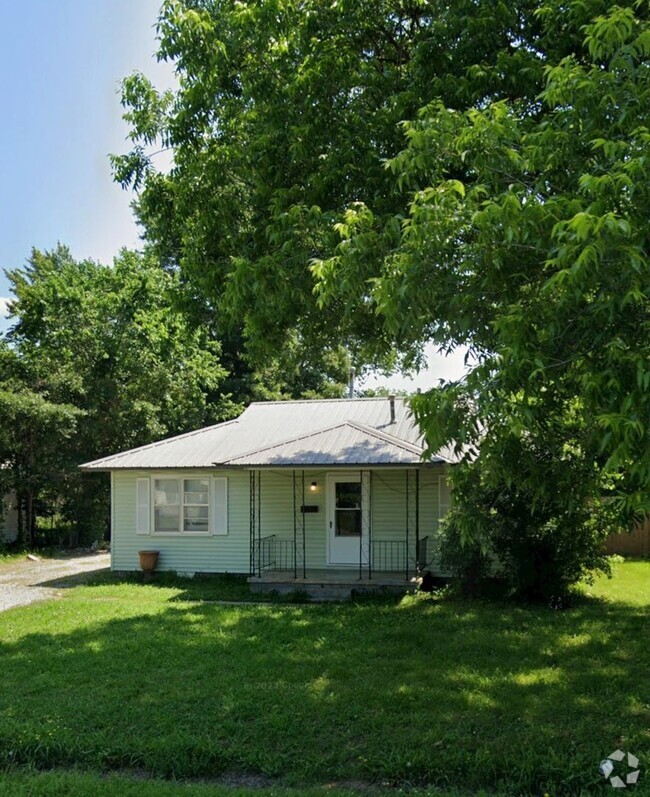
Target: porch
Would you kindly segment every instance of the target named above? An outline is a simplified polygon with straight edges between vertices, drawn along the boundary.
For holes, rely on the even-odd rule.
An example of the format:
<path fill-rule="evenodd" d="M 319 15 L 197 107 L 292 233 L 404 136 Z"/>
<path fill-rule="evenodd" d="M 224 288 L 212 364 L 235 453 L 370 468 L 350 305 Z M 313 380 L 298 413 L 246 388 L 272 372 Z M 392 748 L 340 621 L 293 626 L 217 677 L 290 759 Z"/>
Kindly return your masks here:
<path fill-rule="evenodd" d="M 278 537 L 275 533 L 254 540 L 254 560 L 257 570 L 250 575 L 268 581 L 279 581 L 278 574 L 285 578 L 291 577 L 296 581 L 310 580 L 316 573 L 318 579 L 325 578 L 332 584 L 337 580 L 362 581 L 408 582 L 412 576 L 417 575 L 429 565 L 429 536 L 419 538 L 410 545 L 408 541 L 390 540 L 364 541 L 360 536 L 359 557 L 357 564 L 341 567 L 307 567 L 304 540 Z"/>
<path fill-rule="evenodd" d="M 298 470 L 250 471 L 250 585 L 253 592 L 306 592 L 313 597 L 344 598 L 355 592 L 381 591 L 402 592 L 417 587 L 421 573 L 430 567 L 436 550 L 440 469 L 410 467 L 380 472 L 371 469 L 326 471 Z"/>
<path fill-rule="evenodd" d="M 280 594 L 305 593 L 312 599 L 321 600 L 349 599 L 353 594 L 400 594 L 418 589 L 420 579 L 412 575 L 407 581 L 403 572 L 376 572 L 372 576 L 360 579 L 356 571 L 349 568 L 309 569 L 305 575 L 294 576 L 294 570 L 266 570 L 259 576 L 249 577 L 251 592 L 259 594 L 273 592 Z"/>

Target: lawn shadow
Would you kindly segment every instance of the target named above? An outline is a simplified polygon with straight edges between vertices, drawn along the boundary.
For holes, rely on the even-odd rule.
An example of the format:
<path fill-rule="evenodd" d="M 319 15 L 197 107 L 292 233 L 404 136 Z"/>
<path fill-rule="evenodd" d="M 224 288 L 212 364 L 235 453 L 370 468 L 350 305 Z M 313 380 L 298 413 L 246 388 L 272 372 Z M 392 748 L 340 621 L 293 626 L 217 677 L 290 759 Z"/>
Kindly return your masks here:
<path fill-rule="evenodd" d="M 79 586 L 90 588 L 100 588 L 126 586 L 143 586 L 156 590 L 176 591 L 168 599 L 174 601 L 203 601 L 250 599 L 250 590 L 245 576 L 230 574 L 215 574 L 197 575 L 193 577 L 180 576 L 170 572 L 155 573 L 151 575 L 138 572 L 114 572 L 108 567 L 88 572 L 55 578 L 48 581 L 39 582 L 38 587 L 71 588 Z"/>
<path fill-rule="evenodd" d="M 105 770 L 139 768 L 163 777 L 212 777 L 226 771 L 253 773 L 294 783 L 361 778 L 377 782 L 454 784 L 462 777 L 467 788 L 500 788 L 505 782 L 527 794 L 539 788 L 567 794 L 597 783 L 597 762 L 623 740 L 637 753 L 647 743 L 648 667 L 647 618 L 641 609 L 619 605 L 585 605 L 568 612 L 464 602 L 408 599 L 394 605 L 348 604 L 317 606 L 183 604 L 149 600 L 140 604 L 134 601 L 94 602 L 92 609 L 75 599 L 57 604 L 57 626 L 50 631 L 35 630 L 1 646 L 0 765 L 79 766 Z"/>
<path fill-rule="evenodd" d="M 106 576 L 110 574 L 110 567 L 108 566 L 90 571 L 77 573 L 58 577 L 42 581 L 35 582 L 29 586 L 48 588 L 63 589 L 69 589 L 81 586 L 90 586 L 101 583 L 110 583 Z"/>

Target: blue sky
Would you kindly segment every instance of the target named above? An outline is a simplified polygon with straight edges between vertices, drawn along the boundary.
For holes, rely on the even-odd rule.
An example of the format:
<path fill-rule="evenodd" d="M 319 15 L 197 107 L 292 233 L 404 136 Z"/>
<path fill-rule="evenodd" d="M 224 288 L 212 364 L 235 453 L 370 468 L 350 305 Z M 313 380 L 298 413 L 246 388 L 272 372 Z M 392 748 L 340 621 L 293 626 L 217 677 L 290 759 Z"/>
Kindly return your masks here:
<path fill-rule="evenodd" d="M 155 62 L 155 25 L 161 0 L 0 0 L 0 25 L 4 33 L 0 56 L 0 85 L 4 113 L 0 133 L 3 177 L 0 181 L 0 330 L 8 326 L 2 310 L 10 289 L 3 270 L 23 266 L 33 247 L 51 250 L 59 241 L 69 246 L 75 258 L 91 258 L 108 264 L 122 246 L 137 247 L 140 242 L 130 208 L 131 195 L 112 182 L 108 154 L 123 152 L 128 148 L 119 97 L 119 81 L 136 69 L 145 72 L 160 89 L 174 84 L 170 66 Z M 396 388 L 431 387 L 439 377 L 456 378 L 464 371 L 461 354 L 444 359 L 428 348 L 429 369 L 412 381 L 395 376 L 389 384 Z M 384 377 L 366 381 L 367 386 L 388 383 Z"/>
<path fill-rule="evenodd" d="M 0 132 L 0 148 L 3 164 L 0 186 L 0 298 L 9 295 L 4 269 L 22 266 L 33 248 L 50 249 L 59 241 L 70 246 L 75 257 L 88 257 L 108 263 L 121 246 L 138 246 L 138 234 L 129 206 L 131 197 L 111 180 L 108 153 L 126 151 L 126 127 L 122 121 L 118 90 L 120 80 L 136 69 L 146 72 L 158 83 L 170 85 L 170 69 L 155 62 L 155 26 L 160 0 L 23 0 L 14 3 L 5 0 L 0 7 L 0 22 L 5 33 L 0 54 L 0 70 L 4 116 Z"/>

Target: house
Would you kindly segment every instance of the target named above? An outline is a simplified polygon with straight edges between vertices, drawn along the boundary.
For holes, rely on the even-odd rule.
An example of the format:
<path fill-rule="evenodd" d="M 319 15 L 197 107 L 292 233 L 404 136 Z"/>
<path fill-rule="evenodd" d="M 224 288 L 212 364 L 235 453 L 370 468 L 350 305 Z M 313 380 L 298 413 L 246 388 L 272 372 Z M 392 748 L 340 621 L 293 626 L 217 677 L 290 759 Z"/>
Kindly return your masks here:
<path fill-rule="evenodd" d="M 424 442 L 404 400 L 395 397 L 253 403 L 236 419 L 81 465 L 85 471 L 107 471 L 111 473 L 112 569 L 131 572 L 139 568 L 138 552 L 143 549 L 159 551 L 159 569 L 188 573 L 249 573 L 252 588 L 296 588 L 296 583 L 336 583 L 346 588 L 359 582 L 405 585 L 423 566 L 435 570 L 438 522 L 451 504 L 445 472 L 456 459 L 452 449 L 443 449 L 424 462 Z"/>
<path fill-rule="evenodd" d="M 13 542 L 17 539 L 18 533 L 18 513 L 16 496 L 14 492 L 10 492 L 2 498 L 0 517 L 0 541 L 5 544 Z"/>

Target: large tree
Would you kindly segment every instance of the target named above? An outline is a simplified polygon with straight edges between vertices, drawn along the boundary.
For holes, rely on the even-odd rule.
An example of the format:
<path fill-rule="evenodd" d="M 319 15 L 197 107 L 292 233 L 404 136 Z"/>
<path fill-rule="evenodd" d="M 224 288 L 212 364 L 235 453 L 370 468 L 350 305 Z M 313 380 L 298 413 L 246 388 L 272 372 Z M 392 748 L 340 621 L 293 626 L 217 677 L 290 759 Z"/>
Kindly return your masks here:
<path fill-rule="evenodd" d="M 136 208 L 147 237 L 215 309 L 236 322 L 259 349 L 290 331 L 308 344 L 344 340 L 361 360 L 378 360 L 394 347 L 408 360 L 417 360 L 427 340 L 449 348 L 468 344 L 476 362 L 466 382 L 419 397 L 414 409 L 433 447 L 453 436 L 469 455 L 458 476 L 459 524 L 466 538 L 495 534 L 494 512 L 510 531 L 528 526 L 553 539 L 579 537 L 603 493 L 613 497 L 622 517 L 649 509 L 648 234 L 648 11 L 645 3 L 551 0 L 431 2 L 330 2 L 179 0 L 164 3 L 159 20 L 160 57 L 174 61 L 180 86 L 175 93 L 159 94 L 141 74 L 125 80 L 123 99 L 132 128 L 133 151 L 114 160 L 117 180 L 138 190 Z M 160 145 L 173 149 L 174 165 L 166 175 L 154 170 L 147 148 Z M 596 564 L 600 533 L 591 533 L 581 563 Z"/>
<path fill-rule="evenodd" d="M 213 311 L 241 328 L 246 339 L 265 352 L 283 343 L 289 329 L 310 349 L 343 340 L 359 363 L 382 360 L 393 344 L 371 302 L 357 302 L 352 324 L 346 296 L 331 296 L 326 314 L 315 300 L 311 261 L 332 254 L 338 242 L 337 224 L 345 223 L 347 208 L 359 201 L 371 208 L 388 247 L 399 242 L 400 222 L 409 198 L 385 166 L 404 146 L 403 120 L 415 119 L 421 107 L 439 97 L 448 107 L 462 108 L 516 95 L 532 108 L 541 85 L 547 50 L 560 57 L 572 48 L 550 19 L 545 25 L 534 14 L 534 0 L 511 3 L 464 0 L 457 3 L 369 0 L 347 3 L 290 0 L 234 3 L 209 0 L 165 1 L 159 19 L 159 57 L 173 61 L 179 82 L 178 91 L 159 93 L 141 73 L 124 80 L 123 100 L 134 146 L 129 154 L 114 158 L 116 180 L 137 190 L 136 211 L 147 236 L 163 259 L 181 266 L 181 274 L 205 297 Z M 377 275 L 377 260 L 359 260 L 352 287 L 366 297 L 366 279 Z M 150 152 L 161 147 L 173 150 L 173 165 L 169 173 L 157 172 Z"/>
<path fill-rule="evenodd" d="M 432 448 L 453 438 L 468 456 L 455 475 L 457 506 L 448 523 L 451 541 L 458 539 L 469 550 L 496 553 L 516 591 L 535 597 L 558 595 L 592 568 L 603 567 L 603 536 L 650 510 L 650 262 L 648 258 L 650 203 L 649 179 L 650 37 L 646 6 L 612 7 L 579 30 L 583 38 L 566 58 L 547 60 L 544 85 L 533 110 L 509 98 L 460 111 L 437 100 L 422 108 L 417 119 L 406 125 L 407 147 L 389 165 L 412 199 L 395 245 L 386 247 L 384 229 L 366 204 L 349 209 L 338 252 L 315 266 L 323 305 L 360 277 L 358 261 L 381 263 L 372 282 L 371 301 L 395 337 L 408 347 L 430 338 L 448 347 L 468 345 L 477 359 L 470 375 L 460 384 L 416 398 L 413 408 Z M 356 301 L 354 288 L 346 296 L 354 314 Z M 551 10 L 542 5 L 538 17 Z"/>
<path fill-rule="evenodd" d="M 422 109 L 418 119 L 405 127 L 409 146 L 389 165 L 399 181 L 413 189 L 397 247 L 388 253 L 376 230 L 370 207 L 350 209 L 338 254 L 317 265 L 324 305 L 358 274 L 356 260 L 375 257 L 382 263 L 372 289 L 372 301 L 397 338 L 416 344 L 429 337 L 446 345 L 470 345 L 479 361 L 463 387 L 418 400 L 417 413 L 433 444 L 439 439 L 441 410 L 461 409 L 444 433 L 471 445 L 500 435 L 504 416 L 510 433 L 526 440 L 550 435 L 555 418 L 568 418 L 581 433 L 575 449 L 590 460 L 626 510 L 649 511 L 650 446 L 650 263 L 648 257 L 650 202 L 649 178 L 650 34 L 646 7 L 636 9 L 615 7 L 583 28 L 584 44 L 559 62 L 548 62 L 537 114 L 522 113 L 520 103 L 508 99 L 459 113 L 437 101 Z"/>
<path fill-rule="evenodd" d="M 34 541 L 37 513 L 59 514 L 85 537 L 102 533 L 108 510 L 106 479 L 81 478 L 77 468 L 81 462 L 238 415 L 251 400 L 341 395 L 348 373 L 348 356 L 338 347 L 329 347 L 311 358 L 295 338 L 287 338 L 283 350 L 257 366 L 249 360 L 242 340 L 233 334 L 224 338 L 207 307 L 187 285 L 182 285 L 175 268 L 163 268 L 151 253 L 121 252 L 110 267 L 86 260 L 76 261 L 65 246 L 50 252 L 33 251 L 27 266 L 7 273 L 15 297 L 10 306 L 13 324 L 0 343 L 0 415 L 3 421 L 0 431 L 0 490 L 12 488 L 18 493 L 22 537 Z"/>
<path fill-rule="evenodd" d="M 5 342 L 0 340 L 0 374 L 2 378 L 0 393 L 0 497 L 13 490 L 18 498 L 18 543 L 22 544 L 29 541 L 32 546 L 35 542 L 37 513 L 39 508 L 39 497 L 52 488 L 57 492 L 60 486 L 53 474 L 62 472 L 62 449 L 68 447 L 84 412 L 69 404 L 53 402 L 30 386 L 29 374 L 18 356 Z"/>
<path fill-rule="evenodd" d="M 192 327 L 175 305 L 178 278 L 160 269 L 152 257 L 123 250 L 110 268 L 91 261 L 76 261 L 65 246 L 50 252 L 33 251 L 27 266 L 7 273 L 15 298 L 9 306 L 15 322 L 7 334 L 0 361 L 4 387 L 0 397 L 5 421 L 3 462 L 10 462 L 19 494 L 32 503 L 36 493 L 56 506 L 86 534 L 103 533 L 97 518 L 106 516 L 106 483 L 82 480 L 77 468 L 81 462 L 230 416 L 239 407 L 218 389 L 226 374 L 219 360 L 219 346 L 205 333 Z"/>

